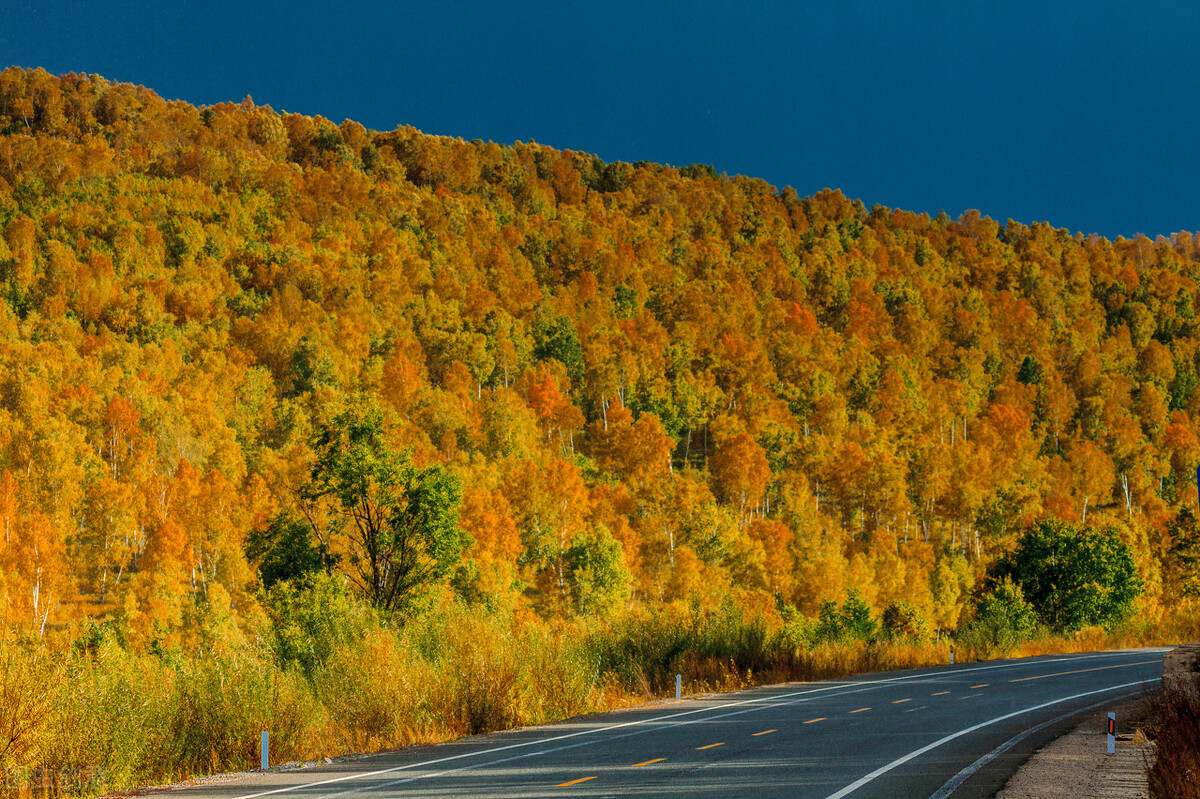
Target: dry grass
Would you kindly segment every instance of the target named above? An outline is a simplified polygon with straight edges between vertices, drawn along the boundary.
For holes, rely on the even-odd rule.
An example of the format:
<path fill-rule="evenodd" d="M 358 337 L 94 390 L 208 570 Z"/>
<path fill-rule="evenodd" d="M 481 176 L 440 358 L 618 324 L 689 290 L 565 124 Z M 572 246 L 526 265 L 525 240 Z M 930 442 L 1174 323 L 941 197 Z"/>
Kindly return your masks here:
<path fill-rule="evenodd" d="M 1151 799 L 1200 799 L 1200 691 L 1195 680 L 1165 680 L 1163 687 L 1152 699 L 1152 713 L 1154 720 L 1156 737 L 1155 758 L 1147 770 Z"/>

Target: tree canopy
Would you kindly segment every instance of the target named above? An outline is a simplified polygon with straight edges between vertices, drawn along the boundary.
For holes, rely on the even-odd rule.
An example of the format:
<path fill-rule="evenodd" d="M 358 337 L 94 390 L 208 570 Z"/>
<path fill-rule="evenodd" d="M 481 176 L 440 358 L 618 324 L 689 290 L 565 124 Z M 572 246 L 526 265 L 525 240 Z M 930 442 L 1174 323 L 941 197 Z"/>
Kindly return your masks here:
<path fill-rule="evenodd" d="M 101 77 L 12 68 L 0 73 L 0 589 L 9 623 L 37 637 L 104 615 L 127 628 L 131 646 L 197 646 L 212 612 L 247 626 L 262 586 L 333 568 L 381 607 L 401 607 L 422 592 L 454 592 L 548 617 L 632 607 L 715 607 L 730 598 L 756 612 L 817 614 L 852 590 L 874 613 L 901 601 L 935 627 L 955 627 L 988 569 L 1035 521 L 1048 520 L 1027 546 L 1056 547 L 1076 576 L 1013 576 L 1052 626 L 1104 623 L 1132 602 L 1151 616 L 1171 612 L 1162 588 L 1187 551 L 1170 549 L 1167 523 L 1196 501 L 1194 474 L 1200 458 L 1200 322 L 1195 311 L 1200 250 L 1192 233 L 1114 240 L 967 212 L 955 219 L 863 204 L 830 189 L 808 196 L 701 165 L 607 164 L 591 155 L 528 143 L 474 142 L 280 112 L 249 100 L 199 108 Z M 1067 534 L 1051 520 L 1108 532 Z"/>

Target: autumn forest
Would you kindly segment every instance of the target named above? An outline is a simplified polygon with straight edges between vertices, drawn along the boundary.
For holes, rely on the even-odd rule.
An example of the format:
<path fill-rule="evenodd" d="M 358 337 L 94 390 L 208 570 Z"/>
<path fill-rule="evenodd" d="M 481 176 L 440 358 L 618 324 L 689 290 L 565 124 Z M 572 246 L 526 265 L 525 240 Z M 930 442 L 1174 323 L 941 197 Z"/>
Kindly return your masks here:
<path fill-rule="evenodd" d="M 829 189 L 809 197 L 701 165 L 628 164 L 524 142 L 508 146 L 287 114 L 246 101 L 198 108 L 125 83 L 11 68 L 0 74 L 0 602 L 5 634 L 0 688 L 24 685 L 22 701 L 0 700 L 0 727 L 18 731 L 0 767 L 52 764 L 106 788 L 253 762 L 253 731 L 271 722 L 297 758 L 383 746 L 559 717 L 660 693 L 679 670 L 706 686 L 939 660 L 956 634 L 981 657 L 1037 640 L 1044 647 L 1159 640 L 1196 627 L 1192 594 L 1200 588 L 1196 471 L 1200 456 L 1200 242 L 1189 235 L 1111 240 L 967 213 L 956 219 L 868 207 Z M 1021 558 L 1057 535 L 1124 582 L 1112 613 L 1047 608 Z M 86 731 L 136 723 L 178 733 L 175 749 L 132 753 L 132 741 L 91 744 Z M 243 719 L 217 719 L 206 690 L 234 691 Z M 171 686 L 158 710 L 120 704 L 155 683 Z M 223 731 L 202 743 L 183 741 L 188 724 Z M 457 663 L 483 664 L 484 684 L 468 685 Z M 212 673 L 213 663 L 245 683 L 234 690 Z M 549 668 L 572 695 L 538 681 Z M 365 699 L 330 698 L 353 682 Z"/>

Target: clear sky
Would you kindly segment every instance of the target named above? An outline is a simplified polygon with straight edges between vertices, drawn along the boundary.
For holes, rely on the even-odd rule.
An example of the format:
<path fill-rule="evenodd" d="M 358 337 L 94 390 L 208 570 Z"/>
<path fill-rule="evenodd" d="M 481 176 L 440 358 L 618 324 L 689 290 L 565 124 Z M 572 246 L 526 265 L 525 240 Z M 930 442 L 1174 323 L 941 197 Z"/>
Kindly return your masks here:
<path fill-rule="evenodd" d="M 151 1 L 3 0 L 0 4 L 0 65 L 40 66 L 53 73 L 87 72 L 147 86 L 165 97 L 203 104 L 245 98 L 283 110 L 358 121 L 377 130 L 408 123 L 426 132 L 506 143 L 519 140 L 596 153 L 606 160 L 712 164 L 718 171 L 751 175 L 808 194 L 830 186 L 864 202 L 955 216 L 970 207 L 999 220 L 1042 221 L 1083 233 L 1152 235 L 1200 228 L 1200 45 L 1200 4 L 1185 2 L 1139 4 L 1107 0 L 921 1 L 722 2 L 649 0 L 593 3 L 438 0 L 422 3 L 352 0 Z"/>

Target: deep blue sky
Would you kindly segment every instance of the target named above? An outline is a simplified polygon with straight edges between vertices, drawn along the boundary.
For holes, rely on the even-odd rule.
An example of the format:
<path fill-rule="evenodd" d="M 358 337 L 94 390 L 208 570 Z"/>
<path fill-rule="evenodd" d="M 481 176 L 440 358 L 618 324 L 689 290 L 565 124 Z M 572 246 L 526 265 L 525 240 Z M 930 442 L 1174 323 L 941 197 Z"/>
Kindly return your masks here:
<path fill-rule="evenodd" d="M 0 4 L 0 64 L 94 73 L 147 86 L 167 98 L 202 104 L 252 97 L 279 110 L 357 120 L 377 130 L 409 123 L 425 132 L 506 142 L 522 140 L 596 153 L 606 160 L 712 163 L 719 171 L 757 176 L 806 194 L 831 186 L 865 202 L 933 213 L 974 208 L 999 220 L 1039 221 L 1109 237 L 1200 229 L 1200 21 L 1200 4 L 1175 2 L 1148 9 L 1107 0 L 1018 2 L 707 2 L 473 2 L 442 0 L 418 3 L 355 0 L 240 2 L 4 0 Z"/>

